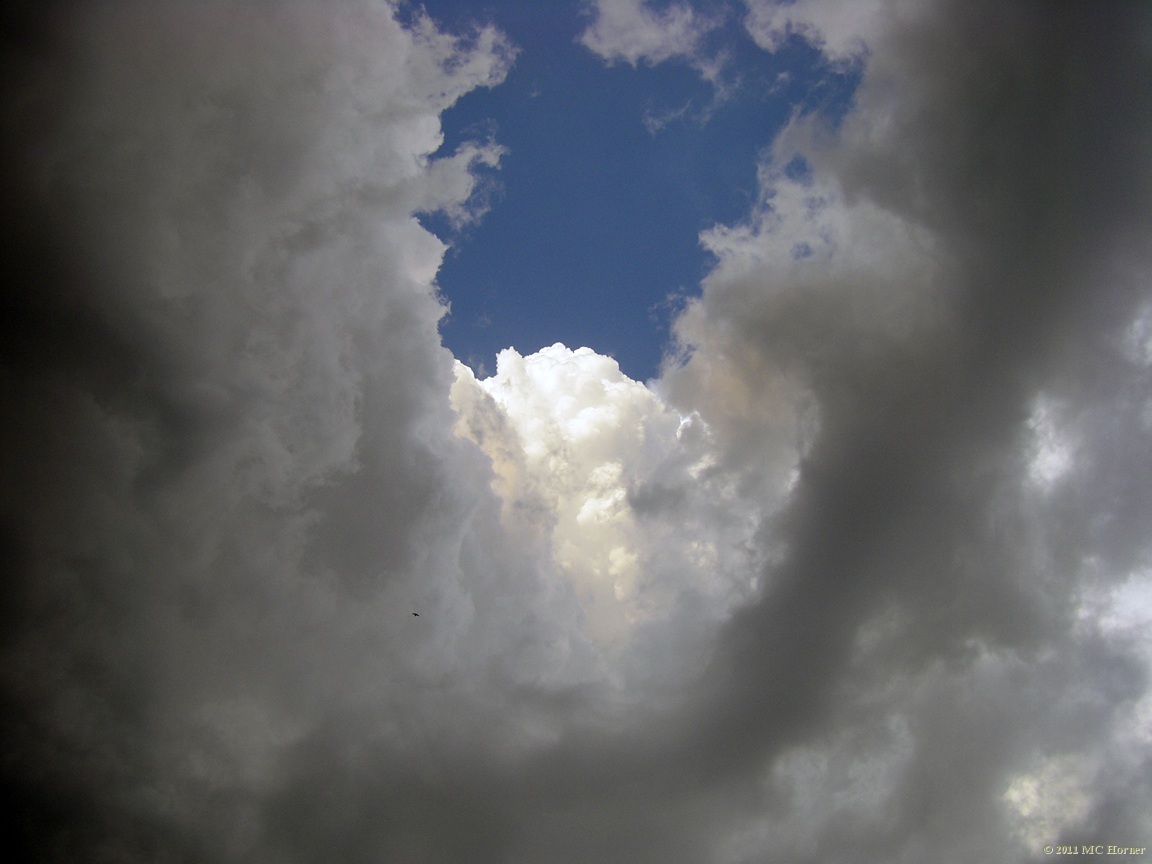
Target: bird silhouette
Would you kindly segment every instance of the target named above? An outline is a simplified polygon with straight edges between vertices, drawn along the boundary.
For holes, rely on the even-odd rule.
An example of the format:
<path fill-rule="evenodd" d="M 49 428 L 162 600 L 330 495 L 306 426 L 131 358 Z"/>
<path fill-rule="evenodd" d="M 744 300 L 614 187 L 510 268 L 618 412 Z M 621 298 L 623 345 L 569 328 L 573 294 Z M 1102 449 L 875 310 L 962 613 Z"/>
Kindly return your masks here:
<path fill-rule="evenodd" d="M 420 617 L 419 614 L 420 613 L 412 612 L 412 616 L 416 617 Z"/>

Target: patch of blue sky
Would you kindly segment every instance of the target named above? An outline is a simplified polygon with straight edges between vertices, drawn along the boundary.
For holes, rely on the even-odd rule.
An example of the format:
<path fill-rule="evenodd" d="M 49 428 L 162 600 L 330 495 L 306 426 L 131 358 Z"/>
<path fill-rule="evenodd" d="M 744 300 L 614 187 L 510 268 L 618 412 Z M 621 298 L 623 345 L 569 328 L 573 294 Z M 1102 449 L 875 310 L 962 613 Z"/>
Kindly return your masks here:
<path fill-rule="evenodd" d="M 581 2 L 527 3 L 505 0 L 479 4 L 453 0 L 426 0 L 428 14 L 452 31 L 466 33 L 475 22 L 496 24 L 518 48 L 516 62 L 503 85 L 467 94 L 443 116 L 445 154 L 466 140 L 493 140 L 507 150 L 498 169 L 488 178 L 491 209 L 478 223 L 457 232 L 440 214 L 423 215 L 423 223 L 451 245 L 437 281 L 452 310 L 442 323 L 442 339 L 455 355 L 482 374 L 493 372 L 495 353 L 509 345 L 526 354 L 559 341 L 615 357 L 626 374 L 641 381 L 655 376 L 666 347 L 670 322 L 682 298 L 696 292 L 712 261 L 697 239 L 711 225 L 740 221 L 756 198 L 757 160 L 794 113 L 817 111 L 836 121 L 847 110 L 859 76 L 854 70 L 827 66 L 816 49 L 794 38 L 773 54 L 760 50 L 743 30 L 739 8 L 727 8 L 721 26 L 709 33 L 701 48 L 705 56 L 725 58 L 719 84 L 708 83 L 683 59 L 650 66 L 608 65 L 577 41 L 590 19 Z"/>

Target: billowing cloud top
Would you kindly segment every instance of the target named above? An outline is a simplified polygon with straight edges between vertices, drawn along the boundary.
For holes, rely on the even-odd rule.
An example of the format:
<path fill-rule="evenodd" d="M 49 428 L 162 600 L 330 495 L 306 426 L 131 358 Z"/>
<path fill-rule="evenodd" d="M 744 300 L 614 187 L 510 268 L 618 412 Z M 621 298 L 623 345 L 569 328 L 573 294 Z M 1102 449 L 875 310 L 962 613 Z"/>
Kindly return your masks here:
<path fill-rule="evenodd" d="M 32 861 L 699 862 L 1040 861 L 1060 843 L 1152 847 L 1150 573 L 1152 546 L 1152 224 L 1152 51 L 1144 6 L 1000 3 L 879 4 L 834 17 L 824 4 L 748 5 L 744 27 L 766 51 L 790 32 L 864 68 L 853 111 L 835 129 L 797 118 L 762 159 L 759 193 L 744 219 L 702 235 L 717 262 L 678 318 L 662 377 L 643 385 L 588 348 L 501 353 L 496 374 L 480 380 L 440 345 L 435 277 L 446 248 L 414 216 L 435 209 L 462 223 L 480 216 L 473 169 L 500 162 L 499 143 L 475 142 L 440 158 L 440 113 L 470 89 L 500 85 L 515 51 L 492 27 L 453 37 L 384 3 L 123 2 L 55 5 L 5 34 L 3 405 L 3 782 L 19 858 Z M 606 59 L 654 63 L 693 52 L 707 9 L 602 1 L 583 42 Z"/>

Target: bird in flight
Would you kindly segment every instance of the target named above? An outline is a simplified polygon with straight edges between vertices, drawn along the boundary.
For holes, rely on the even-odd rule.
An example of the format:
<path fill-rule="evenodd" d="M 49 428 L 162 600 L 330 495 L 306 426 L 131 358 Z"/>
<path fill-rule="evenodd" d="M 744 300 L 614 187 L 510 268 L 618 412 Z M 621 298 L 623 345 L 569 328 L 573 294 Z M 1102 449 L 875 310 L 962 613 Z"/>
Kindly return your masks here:
<path fill-rule="evenodd" d="M 420 613 L 412 612 L 412 616 L 416 617 L 420 617 L 419 614 Z"/>

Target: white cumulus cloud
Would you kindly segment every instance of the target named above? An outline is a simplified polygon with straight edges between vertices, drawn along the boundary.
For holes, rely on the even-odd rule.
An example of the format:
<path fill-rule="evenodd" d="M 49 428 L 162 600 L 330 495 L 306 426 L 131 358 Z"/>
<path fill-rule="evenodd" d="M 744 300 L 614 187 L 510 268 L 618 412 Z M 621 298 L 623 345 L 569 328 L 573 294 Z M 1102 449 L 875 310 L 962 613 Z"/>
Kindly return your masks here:
<path fill-rule="evenodd" d="M 758 524 L 783 498 L 783 489 L 741 490 L 734 472 L 718 464 L 715 438 L 699 415 L 682 417 L 646 386 L 623 375 L 615 361 L 585 348 L 573 351 L 558 343 L 524 358 L 511 348 L 500 353 L 496 374 L 478 382 L 468 368 L 458 363 L 453 399 L 460 416 L 458 428 L 491 458 L 505 522 L 520 531 L 530 526 L 580 598 L 589 638 L 611 652 L 622 651 L 641 624 L 659 625 L 691 608 L 691 614 L 718 620 L 732 607 L 750 596 L 762 561 L 753 541 Z"/>

